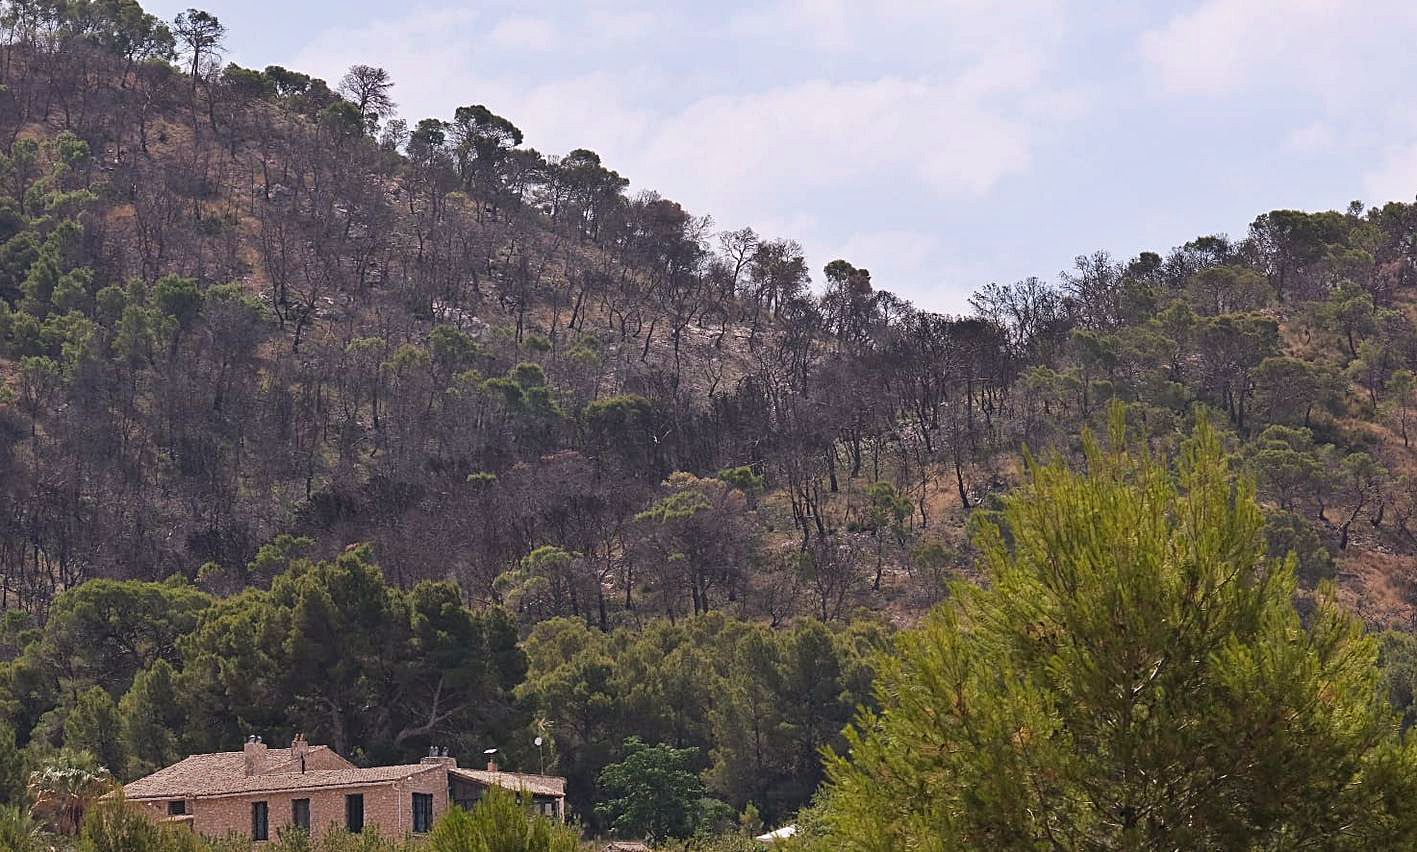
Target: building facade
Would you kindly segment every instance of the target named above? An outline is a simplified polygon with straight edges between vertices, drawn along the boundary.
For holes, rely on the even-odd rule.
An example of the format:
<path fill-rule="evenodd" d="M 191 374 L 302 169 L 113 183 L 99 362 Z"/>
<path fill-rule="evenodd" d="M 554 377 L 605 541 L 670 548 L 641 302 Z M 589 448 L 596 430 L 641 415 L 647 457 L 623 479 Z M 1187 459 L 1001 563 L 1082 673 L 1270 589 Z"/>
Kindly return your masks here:
<path fill-rule="evenodd" d="M 490 786 L 502 787 L 523 796 L 540 814 L 564 821 L 564 778 L 499 771 L 494 763 L 485 770 L 459 769 L 455 759 L 435 749 L 417 764 L 358 768 L 326 746 L 311 746 L 299 735 L 288 749 L 270 749 L 258 738 L 249 738 L 242 752 L 195 755 L 123 787 L 126 799 L 163 821 L 184 824 L 208 838 L 244 835 L 256 843 L 275 839 L 293 830 L 303 830 L 316 839 L 337 828 L 357 833 L 374 826 L 386 838 L 426 833 L 451 804 L 471 808 Z"/>

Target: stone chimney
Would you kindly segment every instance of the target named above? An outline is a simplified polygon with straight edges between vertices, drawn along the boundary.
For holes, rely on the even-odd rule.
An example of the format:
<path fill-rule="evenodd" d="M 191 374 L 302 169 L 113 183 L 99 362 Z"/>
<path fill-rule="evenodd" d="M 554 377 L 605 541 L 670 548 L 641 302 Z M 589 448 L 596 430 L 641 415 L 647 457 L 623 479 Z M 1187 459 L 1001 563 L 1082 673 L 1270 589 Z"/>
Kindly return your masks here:
<path fill-rule="evenodd" d="M 304 773 L 306 770 L 306 758 L 310 749 L 308 742 L 304 734 L 300 733 L 295 736 L 292 742 L 290 750 L 291 757 L 298 767 L 299 772 Z"/>
<path fill-rule="evenodd" d="M 267 747 L 259 736 L 250 735 L 244 745 L 245 773 L 248 776 L 259 774 L 263 771 L 266 761 Z"/>
<path fill-rule="evenodd" d="M 442 765 L 452 769 L 457 768 L 457 763 L 455 758 L 449 755 L 449 751 L 446 747 L 431 746 L 427 755 L 421 759 L 420 764 L 425 765 Z"/>

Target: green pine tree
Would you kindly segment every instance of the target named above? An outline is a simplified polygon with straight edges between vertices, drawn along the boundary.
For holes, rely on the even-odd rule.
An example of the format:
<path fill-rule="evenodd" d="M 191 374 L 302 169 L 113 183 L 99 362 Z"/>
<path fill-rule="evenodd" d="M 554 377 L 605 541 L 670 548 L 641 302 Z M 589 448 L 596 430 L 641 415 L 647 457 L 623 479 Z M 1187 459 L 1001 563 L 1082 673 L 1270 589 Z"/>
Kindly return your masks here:
<path fill-rule="evenodd" d="M 961 585 L 925 625 L 901 638 L 898 657 L 882 668 L 876 687 L 882 709 L 859 718 L 846 754 L 829 758 L 829 785 L 818 818 L 830 849 L 1396 849 L 1417 843 L 1417 752 L 1398 741 L 1394 714 L 1380 697 L 1375 642 L 1324 592 L 1306 621 L 1294 609 L 1293 561 L 1267 558 L 1263 517 L 1251 483 L 1232 474 L 1214 431 L 1202 422 L 1180 458 L 1178 476 L 1143 452 L 1125 448 L 1121 410 L 1114 411 L 1111 449 L 1088 437 L 1086 476 L 1060 463 L 1032 467 L 1030 485 L 1009 499 L 1000 524 L 985 524 L 979 541 L 992 580 L 983 588 Z"/>
<path fill-rule="evenodd" d="M 89 751 L 97 757 L 101 765 L 116 777 L 123 778 L 126 771 L 127 752 L 123 739 L 123 729 L 117 707 L 109 693 L 101 687 L 95 686 L 79 694 L 64 723 L 64 742 L 66 748 Z"/>
<path fill-rule="evenodd" d="M 159 659 L 150 667 L 138 673 L 130 689 L 119 702 L 118 709 L 122 722 L 123 741 L 129 760 L 127 768 L 130 775 L 141 776 L 176 762 L 184 756 L 178 746 L 179 734 L 186 726 L 180 695 L 176 687 L 177 673 L 166 660 Z"/>
<path fill-rule="evenodd" d="M 15 805 L 23 808 L 26 804 L 26 788 L 28 768 L 24 752 L 17 745 L 14 728 L 6 723 L 0 723 L 0 805 Z"/>

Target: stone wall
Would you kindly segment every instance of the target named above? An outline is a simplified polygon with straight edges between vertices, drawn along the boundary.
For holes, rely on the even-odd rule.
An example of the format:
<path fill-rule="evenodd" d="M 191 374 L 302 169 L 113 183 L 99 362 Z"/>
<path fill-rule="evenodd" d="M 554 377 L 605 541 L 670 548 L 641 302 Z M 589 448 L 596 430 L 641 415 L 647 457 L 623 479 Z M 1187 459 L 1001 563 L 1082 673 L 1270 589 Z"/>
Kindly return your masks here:
<path fill-rule="evenodd" d="M 412 832 L 412 793 L 433 794 L 435 822 L 448 808 L 448 782 L 446 768 L 431 765 L 427 770 L 403 780 L 356 786 L 310 790 L 295 789 L 190 800 L 185 805 L 194 831 L 207 837 L 220 838 L 235 834 L 250 836 L 253 802 L 267 802 L 270 840 L 276 839 L 292 825 L 292 800 L 304 798 L 310 799 L 311 834 L 316 840 L 331 830 L 345 828 L 346 795 L 362 794 L 364 798 L 364 823 L 366 831 L 377 830 L 383 837 L 400 838 Z M 167 801 L 144 801 L 143 805 L 156 819 L 168 816 Z"/>

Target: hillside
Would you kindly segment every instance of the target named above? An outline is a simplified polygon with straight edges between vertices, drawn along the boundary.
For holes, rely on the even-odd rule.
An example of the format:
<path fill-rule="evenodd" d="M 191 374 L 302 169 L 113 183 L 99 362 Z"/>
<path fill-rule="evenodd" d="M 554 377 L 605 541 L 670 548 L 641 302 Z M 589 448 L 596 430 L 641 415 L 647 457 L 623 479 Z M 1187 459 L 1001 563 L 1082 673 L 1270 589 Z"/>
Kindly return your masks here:
<path fill-rule="evenodd" d="M 317 554 L 368 541 L 397 583 L 454 577 L 473 600 L 513 602 L 531 618 L 586 614 L 605 626 L 640 611 L 668 615 L 720 608 L 774 620 L 886 606 L 905 619 L 939 595 L 942 576 L 970 570 L 965 521 L 1014 481 L 1018 448 L 1075 450 L 1075 436 L 1116 398 L 1129 404 L 1138 429 L 1170 445 L 1202 406 L 1228 427 L 1273 508 L 1276 547 L 1300 546 L 1308 580 L 1335 573 L 1352 604 L 1375 624 L 1403 623 L 1414 551 L 1408 420 L 1417 337 L 1412 327 L 1415 210 L 1405 203 L 1316 214 L 1267 212 L 1242 237 L 1204 236 L 1164 254 L 1086 255 L 1053 283 L 1036 279 L 981 289 L 967 318 L 918 312 L 845 260 L 832 263 L 816 281 L 792 241 L 724 230 L 656 195 L 625 196 L 626 181 L 587 150 L 547 157 L 526 146 L 512 121 L 475 105 L 415 125 L 381 112 L 390 80 L 357 78 L 340 93 L 295 71 L 221 66 L 210 50 L 141 16 L 28 19 L 14 6 L 3 56 L 4 203 L 0 234 L 0 367 L 6 380 L 0 578 L 7 604 L 42 612 L 55 593 L 89 577 L 158 578 L 180 573 L 222 591 L 270 581 L 253 561 L 260 546 L 283 532 L 312 538 Z M 188 71 L 163 61 L 174 47 L 185 49 Z M 526 562 L 543 547 L 566 558 Z"/>
<path fill-rule="evenodd" d="M 1261 509 L 1213 490 L 1204 505 L 1261 529 L 1269 557 L 1295 557 L 1296 589 L 1261 571 L 1274 611 L 1293 607 L 1322 627 L 1330 579 L 1342 606 L 1382 635 L 1389 698 L 1412 722 L 1417 576 L 1417 205 L 1394 202 L 1337 211 L 1260 213 L 1243 235 L 1208 235 L 1122 259 L 1092 252 L 1056 276 L 980 287 L 965 317 L 918 310 L 848 258 L 811 270 L 791 235 L 761 235 L 641 192 L 593 152 L 538 153 L 508 116 L 473 103 L 444 118 L 397 117 L 384 71 L 357 65 L 336 85 L 286 68 L 246 69 L 220 61 L 223 27 L 203 12 L 162 23 L 129 0 L 63 3 L 0 2 L 0 737 L 0 805 L 8 801 L 6 765 L 102 764 L 124 781 L 193 753 L 237 749 L 255 731 L 277 741 L 303 732 L 363 765 L 418 760 L 432 744 L 472 757 L 495 745 L 511 767 L 546 766 L 568 777 L 568 801 L 593 833 L 611 826 L 605 772 L 653 747 L 690 777 L 691 826 L 784 822 L 813 800 L 852 713 L 883 703 L 876 676 L 902 677 L 880 654 L 901 626 L 944 623 L 925 614 L 1017 556 L 1003 544 L 1024 520 L 1030 467 L 1090 468 L 1084 437 L 1124 417 L 1127 443 L 1150 450 L 1158 477 L 1185 470 L 1201 445 L 1254 484 Z M 1117 550 L 1126 530 L 1095 531 L 1080 508 L 1068 526 Z M 1256 571 L 1244 535 L 1211 561 Z M 1372 695 L 1362 671 L 1338 678 L 1355 708 Z M 1051 643 L 1020 610 L 1020 635 Z M 1156 493 L 1116 484 L 1114 501 Z M 1027 747 L 1028 727 L 999 737 Z M 1237 636 L 1264 633 L 1240 618 Z"/>

